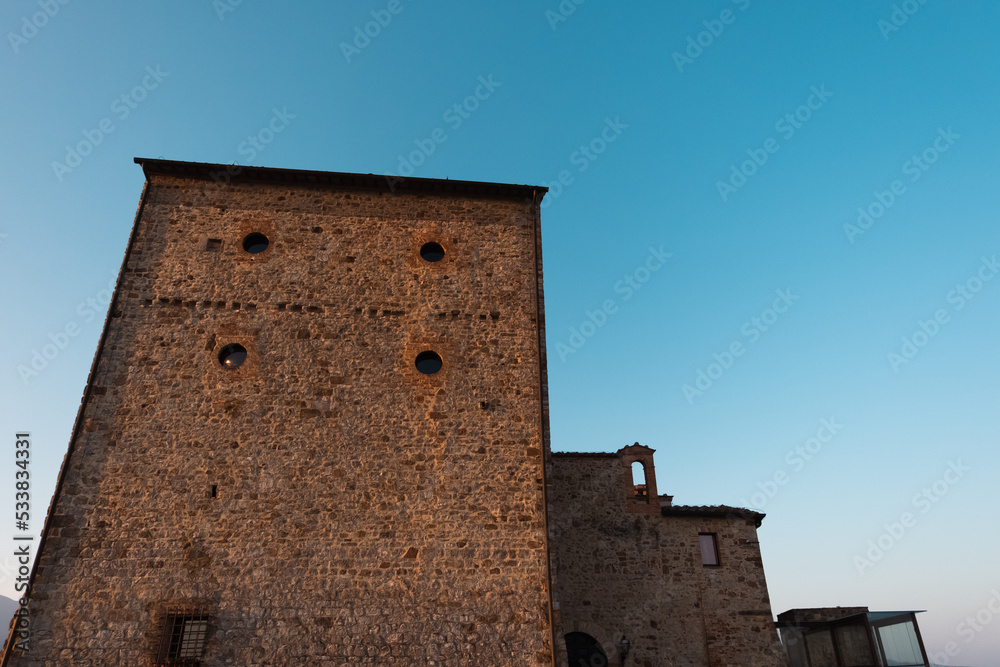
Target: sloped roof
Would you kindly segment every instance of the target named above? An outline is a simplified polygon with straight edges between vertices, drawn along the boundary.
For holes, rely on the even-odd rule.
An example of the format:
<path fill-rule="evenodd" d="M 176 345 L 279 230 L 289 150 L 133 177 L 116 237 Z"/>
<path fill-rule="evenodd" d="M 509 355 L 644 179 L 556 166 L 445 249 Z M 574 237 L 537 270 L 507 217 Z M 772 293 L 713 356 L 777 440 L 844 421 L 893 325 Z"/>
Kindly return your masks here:
<path fill-rule="evenodd" d="M 747 509 L 722 505 L 712 506 L 693 506 L 674 505 L 660 508 L 663 516 L 709 517 L 730 518 L 737 518 L 754 521 L 758 528 L 761 524 L 766 514 Z"/>
<path fill-rule="evenodd" d="M 151 173 L 203 180 L 216 180 L 223 174 L 228 174 L 226 182 L 255 182 L 312 185 L 389 192 L 416 192 L 428 194 L 454 194 L 532 201 L 537 193 L 537 202 L 549 188 L 538 186 L 440 179 L 404 177 L 400 176 L 317 171 L 178 161 L 135 157 L 134 162 L 140 165 L 148 178 Z"/>

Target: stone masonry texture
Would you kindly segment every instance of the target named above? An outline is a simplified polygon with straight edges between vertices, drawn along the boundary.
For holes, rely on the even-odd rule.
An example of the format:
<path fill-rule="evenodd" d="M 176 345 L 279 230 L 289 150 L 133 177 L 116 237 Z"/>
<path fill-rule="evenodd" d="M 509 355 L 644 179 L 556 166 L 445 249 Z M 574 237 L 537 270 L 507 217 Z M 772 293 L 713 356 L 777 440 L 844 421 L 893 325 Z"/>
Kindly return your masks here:
<path fill-rule="evenodd" d="M 543 471 L 546 442 L 543 359 L 540 353 L 541 291 L 537 199 L 531 188 L 460 191 L 459 184 L 389 188 L 380 176 L 345 180 L 284 176 L 285 170 L 247 170 L 223 188 L 207 177 L 205 167 L 145 161 L 147 183 L 112 308 L 47 524 L 33 579 L 29 652 L 9 651 L 7 665 L 152 665 L 170 609 L 196 610 L 212 619 L 202 665 L 486 665 L 520 667 L 551 663 L 552 642 Z M 425 349 L 438 352 L 444 367 L 434 375 L 418 373 L 413 360 Z M 217 357 L 232 342 L 244 346 L 249 356 L 240 368 L 224 368 Z M 250 233 L 264 233 L 271 243 L 262 254 L 244 252 L 241 241 Z M 444 246 L 444 260 L 422 260 L 418 249 L 429 240 Z"/>
<path fill-rule="evenodd" d="M 618 667 L 621 636 L 632 642 L 627 665 L 639 667 L 778 667 L 786 664 L 774 629 L 757 539 L 762 515 L 732 508 L 673 507 L 667 495 L 658 495 L 651 448 L 636 445 L 606 454 L 552 454 L 549 446 L 539 211 L 545 188 L 139 160 L 147 179 L 115 293 L 44 528 L 32 576 L 27 652 L 8 639 L 0 666 L 155 666 L 179 646 L 166 629 L 181 617 L 206 633 L 189 665 L 569 667 L 566 634 L 602 652 L 582 667 Z M 699 533 L 716 535 L 720 565 L 702 565 Z M 419 371 L 414 360 L 426 350 L 441 356 L 442 368 L 431 375 Z M 242 366 L 225 367 L 219 355 L 236 344 L 247 352 Z M 263 252 L 247 252 L 243 241 L 259 233 L 269 241 Z M 419 250 L 429 242 L 445 249 L 441 261 L 427 261 Z M 645 468 L 644 495 L 636 495 L 630 465 Z"/>

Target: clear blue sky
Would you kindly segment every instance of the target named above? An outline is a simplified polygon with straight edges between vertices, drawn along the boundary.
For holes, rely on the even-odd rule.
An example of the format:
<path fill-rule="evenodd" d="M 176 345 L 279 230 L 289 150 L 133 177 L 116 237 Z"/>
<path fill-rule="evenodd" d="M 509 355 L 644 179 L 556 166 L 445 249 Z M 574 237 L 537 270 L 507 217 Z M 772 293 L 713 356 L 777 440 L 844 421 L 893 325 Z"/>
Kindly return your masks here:
<path fill-rule="evenodd" d="M 867 605 L 874 609 L 920 609 L 927 649 L 934 654 L 954 642 L 950 664 L 982 666 L 1000 663 L 1000 620 L 979 626 L 1000 603 L 1000 531 L 994 508 L 999 477 L 1000 279 L 992 280 L 1000 253 L 999 4 L 984 1 L 892 3 L 765 3 L 758 0 L 606 3 L 541 2 L 424 2 L 282 3 L 191 0 L 146 3 L 9 0 L 0 8 L 0 199 L 1 336 L 0 437 L 12 462 L 15 429 L 33 431 L 35 531 L 54 484 L 104 317 L 90 306 L 117 273 L 144 179 L 132 156 L 342 171 L 550 185 L 543 221 L 552 436 L 555 450 L 614 450 L 636 441 L 655 448 L 659 488 L 680 503 L 752 505 L 769 514 L 759 534 L 775 613 L 797 606 Z M 65 344 L 36 376 L 21 376 L 51 337 Z M 0 487 L 0 505 L 13 507 L 11 461 Z M 0 560 L 1 588 L 11 596 L 13 559 Z"/>

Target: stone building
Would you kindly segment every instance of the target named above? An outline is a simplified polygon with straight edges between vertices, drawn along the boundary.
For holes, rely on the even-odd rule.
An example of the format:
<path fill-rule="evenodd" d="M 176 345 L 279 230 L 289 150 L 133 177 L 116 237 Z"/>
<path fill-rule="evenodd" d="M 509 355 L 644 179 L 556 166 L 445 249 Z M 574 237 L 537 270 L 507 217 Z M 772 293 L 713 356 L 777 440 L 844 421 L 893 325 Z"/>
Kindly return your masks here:
<path fill-rule="evenodd" d="M 565 637 L 582 634 L 597 640 L 609 665 L 627 664 L 645 667 L 690 666 L 785 666 L 785 656 L 774 627 L 757 537 L 763 515 L 749 510 L 720 506 L 675 506 L 670 495 L 658 495 L 652 449 L 635 444 L 613 453 L 552 453 L 547 481 L 553 576 L 553 596 L 557 631 Z M 598 654 L 595 648 L 569 660 L 570 667 L 580 667 L 579 657 Z M 621 662 L 621 637 L 628 643 L 628 662 Z M 561 665 L 568 644 L 555 642 Z"/>
<path fill-rule="evenodd" d="M 650 449 L 636 445 L 612 454 L 552 454 L 549 446 L 539 205 L 544 187 L 244 167 L 138 159 L 147 179 L 118 281 L 42 535 L 24 619 L 15 619 L 3 655 L 3 665 L 568 665 L 703 665 L 782 665 L 755 535 L 762 515 L 726 507 L 679 507 L 657 493 Z M 632 481 L 631 463 L 644 466 L 645 482 Z"/>

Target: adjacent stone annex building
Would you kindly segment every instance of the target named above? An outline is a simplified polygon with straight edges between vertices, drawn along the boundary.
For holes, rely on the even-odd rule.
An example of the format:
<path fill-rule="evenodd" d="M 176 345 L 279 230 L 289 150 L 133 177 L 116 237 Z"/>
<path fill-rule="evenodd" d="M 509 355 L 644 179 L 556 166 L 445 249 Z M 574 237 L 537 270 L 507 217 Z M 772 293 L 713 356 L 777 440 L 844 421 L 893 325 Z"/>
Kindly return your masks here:
<path fill-rule="evenodd" d="M 136 159 L 147 177 L 134 227 L 40 544 L 24 619 L 15 617 L 2 665 L 277 665 L 702 666 L 786 664 L 772 621 L 756 533 L 762 514 L 726 507 L 682 507 L 657 492 L 652 449 L 637 444 L 606 454 L 552 453 L 549 444 L 539 205 L 545 188 Z"/>

